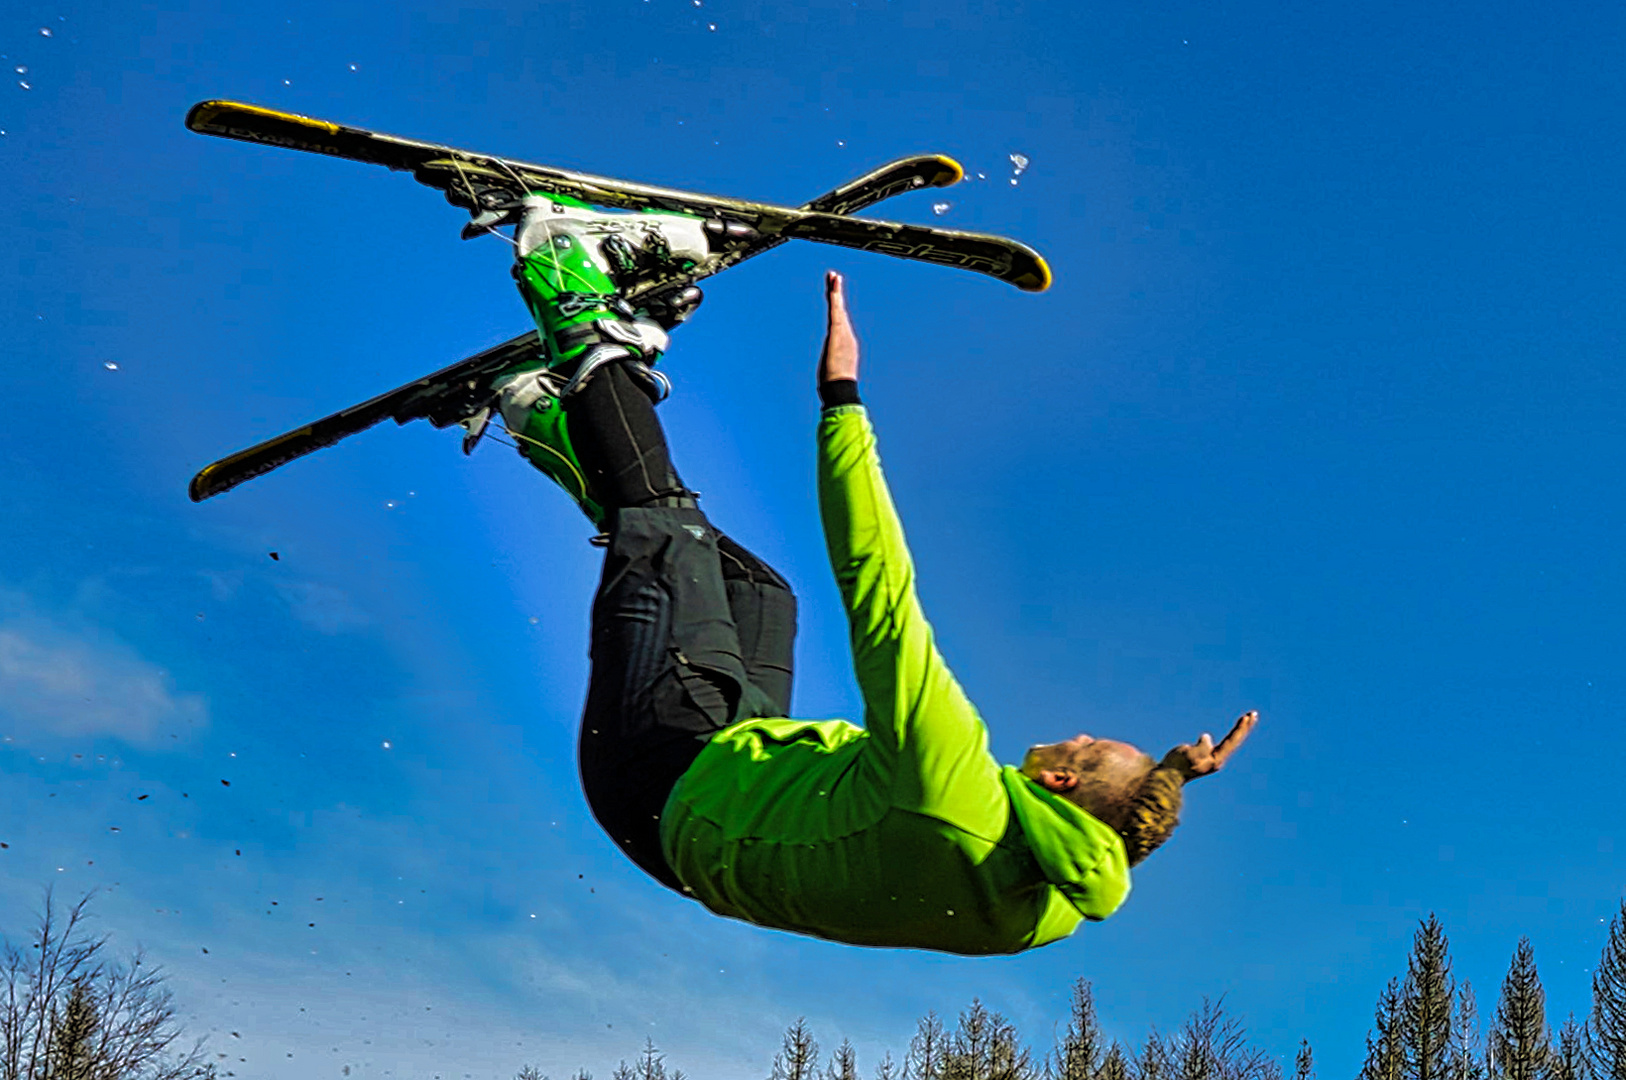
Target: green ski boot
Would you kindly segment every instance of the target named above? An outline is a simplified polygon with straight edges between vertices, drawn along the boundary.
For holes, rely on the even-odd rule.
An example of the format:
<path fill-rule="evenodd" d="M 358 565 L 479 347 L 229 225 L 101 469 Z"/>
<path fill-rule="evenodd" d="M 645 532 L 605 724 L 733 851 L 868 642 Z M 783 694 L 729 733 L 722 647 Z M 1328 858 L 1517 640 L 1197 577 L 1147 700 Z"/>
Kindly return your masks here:
<path fill-rule="evenodd" d="M 687 316 L 700 301 L 700 290 L 691 287 L 675 295 L 657 312 L 634 309 L 619 293 L 651 268 L 690 267 L 709 255 L 708 226 L 702 219 L 667 213 L 606 213 L 563 195 L 543 194 L 526 197 L 519 209 L 514 276 L 543 340 L 544 355 L 503 372 L 493 384 L 503 421 L 529 462 L 564 488 L 598 527 L 604 528 L 605 514 L 572 447 L 563 401 L 608 363 L 623 363 L 655 402 L 670 391 L 670 381 L 653 367 L 668 344 L 667 330 Z"/>

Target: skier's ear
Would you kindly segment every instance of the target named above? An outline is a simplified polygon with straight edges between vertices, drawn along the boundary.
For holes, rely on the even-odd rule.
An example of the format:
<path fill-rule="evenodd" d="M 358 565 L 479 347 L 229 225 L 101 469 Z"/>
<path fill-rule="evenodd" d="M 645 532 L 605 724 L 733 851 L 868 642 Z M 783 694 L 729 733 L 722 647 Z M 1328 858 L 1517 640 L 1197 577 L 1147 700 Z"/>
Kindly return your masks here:
<path fill-rule="evenodd" d="M 1040 769 L 1037 778 L 1041 785 L 1053 793 L 1060 795 L 1065 795 L 1075 789 L 1078 784 L 1078 776 L 1073 771 L 1066 769 Z"/>

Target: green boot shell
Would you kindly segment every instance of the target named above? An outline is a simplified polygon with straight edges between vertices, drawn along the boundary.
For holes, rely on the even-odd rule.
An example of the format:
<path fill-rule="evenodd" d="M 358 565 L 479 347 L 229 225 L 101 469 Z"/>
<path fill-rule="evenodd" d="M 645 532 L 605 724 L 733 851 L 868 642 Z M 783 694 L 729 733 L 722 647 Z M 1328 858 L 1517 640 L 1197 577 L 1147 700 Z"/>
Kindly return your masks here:
<path fill-rule="evenodd" d="M 520 452 L 532 465 L 555 481 L 580 507 L 586 516 L 602 529 L 606 518 L 605 509 L 593 496 L 570 439 L 566 414 L 558 398 L 550 398 L 545 406 L 540 404 L 532 408 L 522 428 L 511 430 L 517 441 Z"/>

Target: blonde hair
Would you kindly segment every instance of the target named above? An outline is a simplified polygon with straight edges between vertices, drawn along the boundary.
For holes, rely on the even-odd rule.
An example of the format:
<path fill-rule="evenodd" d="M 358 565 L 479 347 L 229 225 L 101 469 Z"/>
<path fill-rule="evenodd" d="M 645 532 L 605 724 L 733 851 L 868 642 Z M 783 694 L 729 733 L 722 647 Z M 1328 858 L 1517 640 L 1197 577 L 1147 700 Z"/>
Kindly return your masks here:
<path fill-rule="evenodd" d="M 1179 771 L 1158 766 L 1149 773 L 1129 801 L 1123 824 L 1118 830 L 1124 841 L 1129 865 L 1136 866 L 1168 839 L 1179 823 L 1179 814 L 1183 801 L 1182 790 L 1184 779 Z"/>

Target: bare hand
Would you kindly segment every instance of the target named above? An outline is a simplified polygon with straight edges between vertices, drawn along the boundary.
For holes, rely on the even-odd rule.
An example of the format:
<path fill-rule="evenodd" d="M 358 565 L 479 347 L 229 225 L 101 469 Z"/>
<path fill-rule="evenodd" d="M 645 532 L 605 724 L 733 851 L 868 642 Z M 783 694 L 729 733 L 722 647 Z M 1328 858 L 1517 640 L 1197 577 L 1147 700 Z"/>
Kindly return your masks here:
<path fill-rule="evenodd" d="M 1160 766 L 1178 770 L 1187 781 L 1218 771 L 1245 740 L 1258 722 L 1258 711 L 1249 711 L 1241 716 L 1226 737 L 1216 747 L 1210 734 L 1204 733 L 1196 744 L 1182 744 L 1169 751 Z"/>
<path fill-rule="evenodd" d="M 827 271 L 826 290 L 828 309 L 827 333 L 820 360 L 818 376 L 820 384 L 834 380 L 854 380 L 858 379 L 859 346 L 846 309 L 843 277 L 835 271 Z"/>

